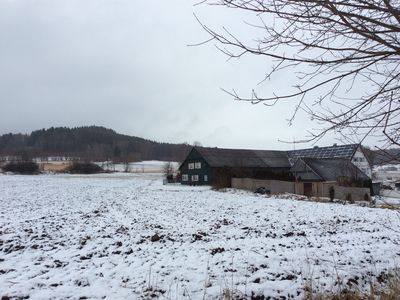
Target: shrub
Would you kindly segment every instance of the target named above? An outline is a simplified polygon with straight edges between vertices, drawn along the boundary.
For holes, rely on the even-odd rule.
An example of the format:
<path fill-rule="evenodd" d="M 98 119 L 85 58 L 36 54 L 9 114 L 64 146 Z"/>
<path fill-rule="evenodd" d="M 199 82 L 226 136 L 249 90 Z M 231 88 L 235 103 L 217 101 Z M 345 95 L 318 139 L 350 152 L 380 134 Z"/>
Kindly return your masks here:
<path fill-rule="evenodd" d="M 75 162 L 68 168 L 68 172 L 72 173 L 73 174 L 92 174 L 101 173 L 105 171 L 99 166 L 93 163 L 85 163 Z"/>
<path fill-rule="evenodd" d="M 335 190 L 333 186 L 330 186 L 329 191 L 329 197 L 331 202 L 333 202 L 335 195 Z"/>
<path fill-rule="evenodd" d="M 32 162 L 12 162 L 7 164 L 3 167 L 2 168 L 4 172 L 11 172 L 21 174 L 31 175 L 40 173 L 39 172 L 39 167 L 36 163 Z"/>
<path fill-rule="evenodd" d="M 346 196 L 346 201 L 350 201 L 348 202 L 353 203 L 355 202 L 353 201 L 351 193 L 347 193 Z"/>
<path fill-rule="evenodd" d="M 365 193 L 364 196 L 364 201 L 369 201 L 370 203 L 371 199 L 368 193 Z"/>

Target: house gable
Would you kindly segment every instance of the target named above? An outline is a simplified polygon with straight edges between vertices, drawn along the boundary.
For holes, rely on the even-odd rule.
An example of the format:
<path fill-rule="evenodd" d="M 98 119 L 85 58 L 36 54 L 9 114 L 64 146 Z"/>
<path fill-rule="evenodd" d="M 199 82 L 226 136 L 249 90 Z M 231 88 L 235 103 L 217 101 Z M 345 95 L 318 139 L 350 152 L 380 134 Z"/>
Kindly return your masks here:
<path fill-rule="evenodd" d="M 356 166 L 366 175 L 370 178 L 372 177 L 372 169 L 369 161 L 367 158 L 367 157 L 362 149 L 361 144 L 356 150 L 353 155 L 351 159 L 352 163 Z"/>
<path fill-rule="evenodd" d="M 209 164 L 199 152 L 196 148 L 193 148 L 188 155 L 179 168 L 181 177 L 181 184 L 200 185 L 209 184 L 213 181 L 213 176 L 212 171 Z"/>

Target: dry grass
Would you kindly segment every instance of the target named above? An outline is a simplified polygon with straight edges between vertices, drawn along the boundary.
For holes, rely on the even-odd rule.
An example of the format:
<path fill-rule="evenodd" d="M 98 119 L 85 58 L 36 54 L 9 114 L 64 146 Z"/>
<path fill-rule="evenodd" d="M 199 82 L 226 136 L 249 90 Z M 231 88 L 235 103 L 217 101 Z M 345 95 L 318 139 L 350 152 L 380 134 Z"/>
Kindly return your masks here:
<path fill-rule="evenodd" d="M 38 163 L 39 167 L 39 168 L 41 171 L 50 172 L 64 172 L 71 166 L 71 162 L 50 162 L 48 163 Z"/>
<path fill-rule="evenodd" d="M 333 293 L 335 292 L 317 293 L 312 290 L 311 285 L 307 284 L 304 289 L 305 296 L 304 296 L 303 300 L 400 300 L 400 273 L 388 279 L 386 283 L 371 285 L 370 292 L 362 292 L 356 288 L 351 290 L 347 289 L 343 289 L 339 292 Z M 239 290 L 225 288 L 222 293 L 220 299 L 225 300 L 263 300 L 270 299 L 268 296 L 251 293 L 251 296 L 242 294 Z"/>
<path fill-rule="evenodd" d="M 225 300 L 240 300 L 245 299 L 245 297 L 240 291 L 236 290 L 228 289 L 230 288 L 225 288 L 223 291 L 222 299 Z"/>
<path fill-rule="evenodd" d="M 392 204 L 384 204 L 386 203 L 378 205 L 377 206 L 377 207 L 385 209 L 398 210 L 400 210 L 400 205 Z"/>
<path fill-rule="evenodd" d="M 305 295 L 304 300 L 400 300 L 400 275 L 397 271 L 395 274 L 391 274 L 388 276 L 389 278 L 385 283 L 377 284 L 379 283 L 371 284 L 370 292 L 363 292 L 356 289 L 352 290 L 344 289 L 339 292 L 333 293 L 328 292 L 326 293 L 314 293 L 310 287 L 308 286 L 305 287 Z"/>

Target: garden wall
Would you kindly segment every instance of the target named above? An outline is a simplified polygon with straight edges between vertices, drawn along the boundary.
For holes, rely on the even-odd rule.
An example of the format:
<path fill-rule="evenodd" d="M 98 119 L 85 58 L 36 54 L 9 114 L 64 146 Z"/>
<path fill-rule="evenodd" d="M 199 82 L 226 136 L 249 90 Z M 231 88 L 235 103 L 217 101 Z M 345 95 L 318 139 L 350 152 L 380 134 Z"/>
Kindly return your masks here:
<path fill-rule="evenodd" d="M 231 184 L 232 188 L 242 189 L 254 192 L 258 187 L 264 187 L 273 194 L 286 193 L 293 193 L 295 194 L 304 195 L 304 182 L 292 182 L 273 180 L 263 180 L 248 178 L 232 178 Z M 329 198 L 329 190 L 333 185 L 335 192 L 335 199 L 358 201 L 362 201 L 367 198 L 370 199 L 370 188 L 348 187 L 340 186 L 335 182 L 312 182 L 312 191 L 310 196 L 317 197 L 324 197 Z"/>

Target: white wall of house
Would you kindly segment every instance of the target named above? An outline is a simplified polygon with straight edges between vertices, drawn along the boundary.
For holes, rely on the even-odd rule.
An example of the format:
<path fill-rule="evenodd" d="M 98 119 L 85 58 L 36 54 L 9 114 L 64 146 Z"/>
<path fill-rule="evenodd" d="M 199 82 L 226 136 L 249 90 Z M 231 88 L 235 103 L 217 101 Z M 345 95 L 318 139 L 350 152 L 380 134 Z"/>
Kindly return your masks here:
<path fill-rule="evenodd" d="M 371 167 L 367 159 L 362 151 L 361 151 L 359 147 L 352 158 L 352 163 L 355 165 L 371 179 L 372 173 Z"/>

